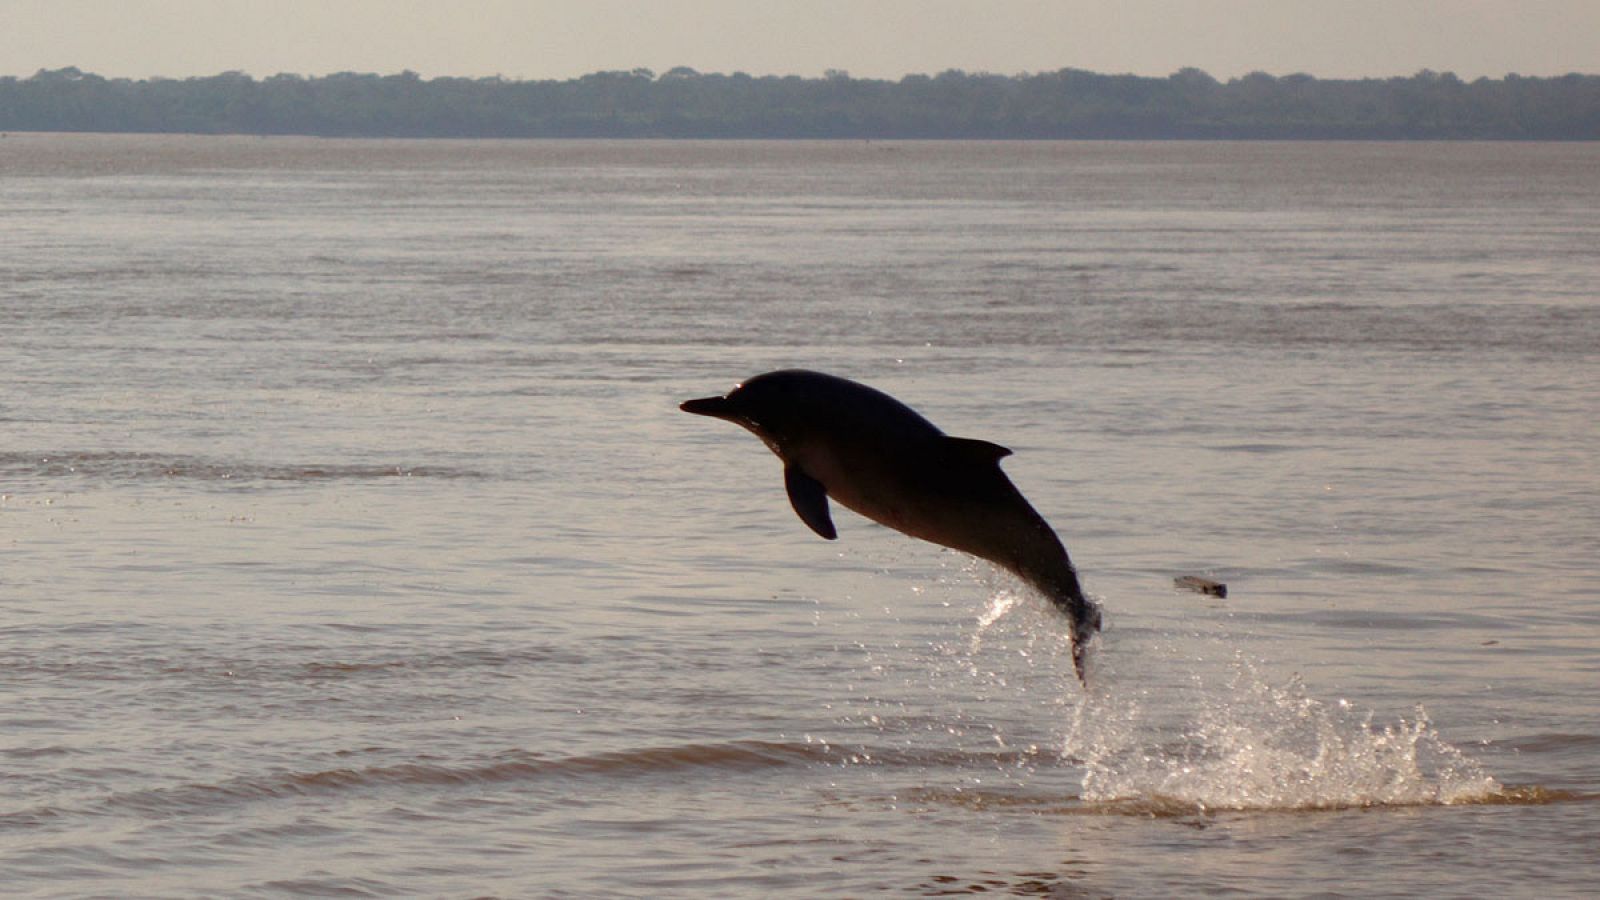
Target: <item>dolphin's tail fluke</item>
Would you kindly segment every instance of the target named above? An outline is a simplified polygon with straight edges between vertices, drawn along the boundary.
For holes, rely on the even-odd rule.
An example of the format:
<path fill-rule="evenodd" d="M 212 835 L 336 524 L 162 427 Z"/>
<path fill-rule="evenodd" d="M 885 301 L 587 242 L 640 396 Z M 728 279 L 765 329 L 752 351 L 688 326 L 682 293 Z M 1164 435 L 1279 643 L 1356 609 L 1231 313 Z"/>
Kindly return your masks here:
<path fill-rule="evenodd" d="M 1076 672 L 1081 682 L 1086 684 L 1085 669 L 1085 658 L 1089 641 L 1101 628 L 1101 614 L 1098 605 L 1086 598 L 1081 598 L 1081 603 L 1068 613 L 1072 616 L 1073 630 L 1073 659 Z"/>
<path fill-rule="evenodd" d="M 1058 569 L 1047 578 L 1029 579 L 1070 621 L 1073 647 L 1072 652 L 1075 669 L 1080 681 L 1086 683 L 1085 666 L 1088 644 L 1101 627 L 1101 612 L 1099 606 L 1084 594 L 1070 563 L 1066 563 L 1064 570 Z"/>

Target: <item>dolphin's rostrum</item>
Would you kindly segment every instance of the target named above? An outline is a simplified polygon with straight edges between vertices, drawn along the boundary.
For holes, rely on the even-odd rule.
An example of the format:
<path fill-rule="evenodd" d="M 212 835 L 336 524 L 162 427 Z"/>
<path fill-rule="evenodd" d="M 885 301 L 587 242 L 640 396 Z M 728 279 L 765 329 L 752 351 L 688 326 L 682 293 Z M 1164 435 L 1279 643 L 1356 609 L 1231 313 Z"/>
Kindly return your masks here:
<path fill-rule="evenodd" d="M 835 376 L 804 370 L 783 370 L 752 377 L 725 396 L 696 399 L 681 404 L 682 411 L 729 420 L 755 433 L 784 462 L 787 493 L 797 514 L 816 533 L 829 540 L 838 536 L 827 507 L 829 497 L 857 513 L 903 533 L 992 561 L 1039 590 L 1071 619 L 1075 667 L 1082 678 L 1086 642 L 1100 626 L 1100 610 L 1083 593 L 1063 543 L 1002 472 L 998 462 L 1012 451 L 987 441 L 950 437 L 900 401 L 865 385 Z"/>

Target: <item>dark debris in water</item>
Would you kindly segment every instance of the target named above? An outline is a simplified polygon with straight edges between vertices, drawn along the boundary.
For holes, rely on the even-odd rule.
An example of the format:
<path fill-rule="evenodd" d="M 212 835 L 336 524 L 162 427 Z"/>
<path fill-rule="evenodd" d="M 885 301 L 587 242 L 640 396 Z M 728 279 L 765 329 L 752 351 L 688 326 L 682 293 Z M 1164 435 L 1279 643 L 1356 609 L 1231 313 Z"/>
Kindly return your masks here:
<path fill-rule="evenodd" d="M 1228 594 L 1228 588 L 1226 584 L 1206 577 L 1193 575 L 1183 575 L 1174 578 L 1174 587 L 1220 598 L 1226 598 Z"/>

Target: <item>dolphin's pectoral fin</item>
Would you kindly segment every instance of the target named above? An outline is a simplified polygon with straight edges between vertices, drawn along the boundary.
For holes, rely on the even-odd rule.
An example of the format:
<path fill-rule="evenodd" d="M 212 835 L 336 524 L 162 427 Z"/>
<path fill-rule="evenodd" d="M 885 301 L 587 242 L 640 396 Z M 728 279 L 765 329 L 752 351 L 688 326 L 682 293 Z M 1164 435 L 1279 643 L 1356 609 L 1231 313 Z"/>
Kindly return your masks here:
<path fill-rule="evenodd" d="M 785 469 L 785 480 L 787 492 L 792 505 L 797 514 L 815 533 L 828 540 L 836 539 L 837 531 L 831 520 L 824 486 L 797 466 L 790 463 Z"/>
<path fill-rule="evenodd" d="M 980 463 L 997 462 L 1001 459 L 1012 454 L 1011 449 L 983 440 L 945 436 L 943 440 L 947 448 L 962 458 Z"/>

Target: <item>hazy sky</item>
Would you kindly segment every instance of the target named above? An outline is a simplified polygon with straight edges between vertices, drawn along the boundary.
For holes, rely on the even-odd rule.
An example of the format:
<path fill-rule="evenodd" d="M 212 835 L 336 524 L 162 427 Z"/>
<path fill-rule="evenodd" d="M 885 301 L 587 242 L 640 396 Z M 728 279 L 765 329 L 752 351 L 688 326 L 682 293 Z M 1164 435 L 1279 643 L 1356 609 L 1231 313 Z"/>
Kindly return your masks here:
<path fill-rule="evenodd" d="M 236 68 L 259 78 L 282 72 L 316 75 L 346 70 L 389 74 L 410 68 L 428 77 L 443 75 L 567 78 L 603 69 L 692 67 L 705 72 L 817 75 L 830 67 L 860 77 L 889 77 L 954 68 L 1008 74 L 1070 67 L 1161 76 L 1191 65 L 1224 79 L 1258 69 L 1281 75 L 1301 71 L 1324 77 L 1408 75 L 1423 67 L 1462 75 L 1600 73 L 1600 0 L 637 0 L 0 0 L 0 74 L 20 75 L 72 65 L 104 75 L 133 77 L 207 75 Z"/>

